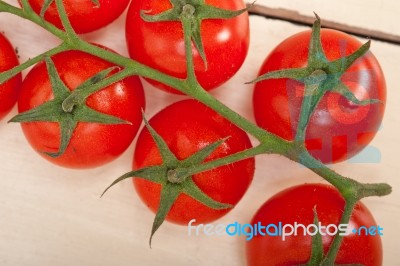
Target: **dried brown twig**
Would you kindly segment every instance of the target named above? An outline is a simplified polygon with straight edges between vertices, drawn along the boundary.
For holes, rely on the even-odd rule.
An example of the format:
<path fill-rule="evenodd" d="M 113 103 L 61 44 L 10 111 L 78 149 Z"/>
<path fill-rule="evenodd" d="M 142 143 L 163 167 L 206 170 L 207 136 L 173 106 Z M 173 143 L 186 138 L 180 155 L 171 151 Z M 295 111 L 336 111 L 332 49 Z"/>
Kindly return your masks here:
<path fill-rule="evenodd" d="M 272 8 L 256 4 L 252 5 L 248 4 L 250 8 L 249 13 L 253 15 L 257 15 L 262 16 L 268 18 L 281 20 L 290 22 L 295 24 L 308 26 L 312 26 L 313 22 L 315 21 L 315 17 L 303 15 L 295 11 L 287 9 L 281 8 Z M 354 35 L 361 37 L 390 43 L 398 45 L 400 44 L 400 36 L 379 31 L 362 28 L 336 22 L 325 20 L 322 21 L 322 26 L 325 27 L 338 30 Z"/>

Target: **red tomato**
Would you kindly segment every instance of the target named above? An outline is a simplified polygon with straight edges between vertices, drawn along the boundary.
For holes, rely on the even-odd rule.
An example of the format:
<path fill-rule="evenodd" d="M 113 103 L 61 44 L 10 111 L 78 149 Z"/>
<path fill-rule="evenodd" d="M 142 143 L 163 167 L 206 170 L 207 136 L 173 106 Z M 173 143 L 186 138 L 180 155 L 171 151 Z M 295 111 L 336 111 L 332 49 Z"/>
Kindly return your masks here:
<path fill-rule="evenodd" d="M 194 100 L 184 100 L 176 103 L 162 110 L 149 121 L 150 125 L 161 135 L 173 153 L 181 160 L 187 158 L 202 148 L 210 144 L 229 136 L 231 137 L 214 151 L 206 160 L 207 161 L 227 156 L 251 147 L 251 143 L 246 133 L 204 105 Z M 251 182 L 254 172 L 254 157 L 192 176 L 194 181 L 202 191 L 218 202 L 235 205 L 242 197 Z M 184 194 L 180 194 L 166 217 L 169 221 L 180 224 L 187 224 L 191 219 L 196 219 L 197 223 L 202 223 L 212 221 L 226 214 L 231 209 L 217 210 L 211 209 L 190 197 Z M 159 151 L 148 130 L 144 129 L 139 136 L 134 156 L 133 167 L 139 169 L 147 166 L 158 165 L 162 163 Z M 137 192 L 145 204 L 154 212 L 158 209 L 161 189 L 161 185 L 136 177 L 133 182 Z"/>
<path fill-rule="evenodd" d="M 318 218 L 322 226 L 327 226 L 331 224 L 338 225 L 344 209 L 345 202 L 341 195 L 334 187 L 320 184 L 306 184 L 293 187 L 282 191 L 271 198 L 260 208 L 252 219 L 251 224 L 256 224 L 259 222 L 264 226 L 271 224 L 277 225 L 278 223 L 294 225 L 295 222 L 307 226 L 314 223 L 314 217 L 313 208 L 316 207 Z M 246 243 L 247 259 L 249 266 L 286 265 L 297 265 L 307 263 L 310 257 L 312 237 L 310 235 L 304 236 L 304 229 L 299 229 L 296 236 L 292 235 L 286 237 L 284 242 L 280 236 L 258 235 Z M 335 263 L 340 264 L 359 264 L 369 266 L 375 266 L 382 265 L 382 246 L 380 237 L 377 230 L 375 235 L 370 234 L 366 235 L 364 229 L 360 229 L 361 234 L 357 234 L 351 233 L 344 238 L 337 257 Z M 357 229 L 363 226 L 369 228 L 374 226 L 377 227 L 373 217 L 365 205 L 359 202 L 353 211 L 349 224 L 350 230 Z M 327 252 L 334 237 L 327 234 L 322 237 L 324 252 Z M 334 233 L 334 228 L 330 227 L 329 232 Z M 273 234 L 274 228 L 269 231 Z M 310 231 L 315 232 L 312 228 Z M 289 232 L 288 228 L 285 232 Z"/>
<path fill-rule="evenodd" d="M 60 145 L 60 130 L 59 123 L 41 122 L 21 123 L 24 133 L 31 146 L 45 158 L 54 163 L 65 167 L 76 168 L 89 168 L 102 165 L 114 159 L 127 149 L 135 136 L 142 121 L 141 110 L 145 104 L 143 88 L 138 77 L 129 77 L 95 93 L 87 99 L 87 105 L 94 110 L 117 117 L 132 123 L 132 125 L 108 125 L 92 123 L 78 123 L 68 147 L 64 154 L 57 158 L 51 158 L 42 152 L 57 152 Z M 109 68 L 112 64 L 94 56 L 78 51 L 67 51 L 51 57 L 62 80 L 69 89 L 73 90 L 90 77 L 103 70 Z M 45 63 L 39 63 L 30 71 L 24 80 L 18 104 L 19 112 L 24 112 L 40 105 L 52 99 L 53 95 L 47 69 Z"/>
<path fill-rule="evenodd" d="M 78 1 L 72 0 L 65 0 L 63 2 L 70 21 L 72 26 L 77 33 L 87 33 L 101 28 L 109 24 L 119 17 L 126 8 L 129 3 L 129 0 L 121 0 L 115 1 L 103 0 L 99 0 L 99 7 L 94 4 L 91 0 L 82 0 Z M 45 19 L 59 28 L 63 28 L 57 10 L 55 2 L 53 2 L 45 13 Z M 39 14 L 43 6 L 44 0 L 28 0 L 34 11 Z"/>
<path fill-rule="evenodd" d="M 186 78 L 187 73 L 186 68 L 185 47 L 183 37 L 183 31 L 181 22 L 145 22 L 140 16 L 140 11 L 149 11 L 149 15 L 158 14 L 171 8 L 172 6 L 169 0 L 150 0 L 146 1 L 140 0 L 138 1 L 132 1 L 127 15 L 126 30 L 126 38 L 130 56 L 134 59 L 164 73 L 180 78 Z M 195 71 L 199 82 L 205 90 L 209 90 L 218 87 L 232 77 L 238 70 L 241 66 L 247 54 L 249 43 L 249 28 L 248 15 L 246 13 L 232 19 L 204 20 L 201 25 L 201 33 L 208 64 L 207 70 L 199 54 L 193 44 L 192 48 L 194 56 Z M 205 2 L 210 5 L 229 10 L 238 10 L 246 7 L 244 2 L 240 0 L 221 1 L 217 0 L 206 0 Z M 178 93 L 177 91 L 165 85 L 154 81 L 149 81 L 157 87 L 170 92 Z"/>
<path fill-rule="evenodd" d="M 322 99 L 312 116 L 306 132 L 306 146 L 312 155 L 326 163 L 336 162 L 348 159 L 361 151 L 373 138 L 380 126 L 383 116 L 386 97 L 386 88 L 383 74 L 378 62 L 372 53 L 368 53 L 357 61 L 345 72 L 341 79 L 350 89 L 359 100 L 378 99 L 383 103 L 364 106 L 357 106 L 339 94 L 328 92 Z M 254 111 L 257 124 L 269 131 L 288 140 L 293 140 L 297 129 L 299 114 L 304 93 L 304 84 L 295 81 L 286 79 L 265 80 L 256 84 L 254 94 Z M 265 60 L 259 74 L 281 69 L 304 67 L 307 63 L 310 31 L 305 31 L 292 36 L 285 40 L 276 47 Z M 333 30 L 323 29 L 321 33 L 322 45 L 328 60 L 334 60 L 355 52 L 362 45 L 356 39 L 344 33 Z"/>
<path fill-rule="evenodd" d="M 7 115 L 17 101 L 18 95 L 22 81 L 22 77 L 20 73 L 18 75 L 4 83 L 0 85 L 0 119 Z M 17 56 L 13 47 L 4 35 L 0 32 L 0 73 L 8 70 L 18 65 L 19 64 Z"/>

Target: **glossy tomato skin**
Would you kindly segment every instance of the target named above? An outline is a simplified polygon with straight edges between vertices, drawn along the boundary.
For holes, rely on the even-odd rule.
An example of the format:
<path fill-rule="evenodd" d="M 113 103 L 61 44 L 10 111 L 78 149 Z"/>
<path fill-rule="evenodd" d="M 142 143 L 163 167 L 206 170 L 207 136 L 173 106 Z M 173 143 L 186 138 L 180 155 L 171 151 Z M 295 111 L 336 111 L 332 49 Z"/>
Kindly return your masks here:
<path fill-rule="evenodd" d="M 369 52 L 354 63 L 341 79 L 353 92 L 359 100 L 378 99 L 382 103 L 364 106 L 358 106 L 348 101 L 342 96 L 336 93 L 327 93 L 322 99 L 312 117 L 306 132 L 306 145 L 311 154 L 325 163 L 334 163 L 348 159 L 358 153 L 368 145 L 379 129 L 383 117 L 386 98 L 386 87 L 384 77 L 380 66 L 373 53 Z M 265 80 L 256 84 L 253 99 L 255 116 L 257 124 L 269 131 L 288 140 L 293 140 L 297 129 L 298 121 L 304 90 L 304 85 L 295 81 L 286 79 Z M 292 36 L 285 40 L 276 47 L 265 60 L 259 73 L 260 75 L 267 72 L 280 69 L 304 67 L 307 63 L 308 51 L 310 36 L 310 31 L 305 31 Z M 350 54 L 360 47 L 361 43 L 353 37 L 338 31 L 326 29 L 322 29 L 321 34 L 323 48 L 329 60 L 334 60 Z"/>
<path fill-rule="evenodd" d="M 331 186 L 320 184 L 305 184 L 286 189 L 280 192 L 265 202 L 252 219 L 251 224 L 257 224 L 259 221 L 263 225 L 283 223 L 292 225 L 296 222 L 306 226 L 312 224 L 314 219 L 313 208 L 316 207 L 318 218 L 322 225 L 325 226 L 332 224 L 338 225 L 344 208 L 344 200 L 338 191 Z M 298 265 L 307 263 L 310 257 L 311 251 L 311 236 L 304 236 L 301 228 L 296 236 L 287 236 L 284 242 L 280 236 L 262 236 L 258 235 L 246 243 L 247 261 L 249 266 L 270 266 Z M 358 235 L 351 233 L 344 238 L 337 257 L 335 263 L 340 264 L 359 264 L 367 266 L 377 266 L 382 265 L 382 243 L 379 235 L 365 235 L 365 232 Z M 364 226 L 369 227 L 377 225 L 372 215 L 363 203 L 359 202 L 353 211 L 349 224 L 350 230 Z M 327 252 L 333 239 L 331 235 L 322 236 L 323 240 L 324 252 Z"/>
<path fill-rule="evenodd" d="M 118 117 L 131 123 L 122 125 L 103 125 L 95 123 L 86 123 L 80 122 L 74 132 L 73 136 L 67 149 L 63 155 L 57 158 L 51 158 L 42 152 L 57 152 L 60 145 L 60 128 L 58 123 L 42 122 L 30 122 L 21 124 L 24 133 L 31 146 L 41 155 L 48 160 L 60 166 L 71 168 L 93 168 L 109 162 L 116 158 L 126 150 L 134 138 L 142 122 L 141 111 L 145 104 L 144 94 L 141 82 L 138 77 L 134 76 L 125 79 L 101 90 L 90 96 L 87 100 L 87 105 L 97 111 Z M 51 57 L 62 80 L 69 89 L 73 90 L 87 79 L 100 71 L 112 67 L 111 63 L 80 51 L 67 51 Z M 46 66 L 43 62 L 36 65 L 28 74 L 23 82 L 21 93 L 18 103 L 19 112 L 24 112 L 40 105 L 52 99 L 53 95 Z"/>
<path fill-rule="evenodd" d="M 78 1 L 74 0 L 64 0 L 63 3 L 72 26 L 77 33 L 87 33 L 101 28 L 109 24 L 121 15 L 128 5 L 130 0 L 120 0 L 116 1 L 106 0 L 99 0 L 100 7 L 98 7 L 90 0 L 82 0 Z M 45 19 L 62 30 L 63 27 L 58 14 L 55 2 L 53 2 L 45 14 Z M 43 6 L 44 0 L 28 0 L 34 11 L 39 14 Z"/>
<path fill-rule="evenodd" d="M 17 100 L 22 81 L 22 77 L 20 73 L 14 77 L 6 82 L 0 85 L 0 120 L 9 113 L 15 104 Z M 17 56 L 15 51 L 12 45 L 6 37 L 0 32 L 0 73 L 11 69 L 19 64 Z"/>
<path fill-rule="evenodd" d="M 208 145 L 229 136 L 228 140 L 208 157 L 206 161 L 224 157 L 251 147 L 248 136 L 241 130 L 204 105 L 194 100 L 184 100 L 171 105 L 161 111 L 148 122 L 164 139 L 173 153 L 181 160 L 186 158 Z M 254 157 L 238 162 L 195 175 L 193 179 L 200 189 L 216 201 L 236 205 L 247 189 L 252 180 L 254 173 Z M 180 224 L 187 224 L 191 219 L 196 219 L 196 223 L 203 223 L 212 221 L 226 214 L 231 209 L 219 210 L 213 210 L 184 194 L 180 194 L 166 218 L 169 221 Z M 148 130 L 144 129 L 139 136 L 134 155 L 133 165 L 134 169 L 139 169 L 147 166 L 158 165 L 162 163 L 159 151 Z M 136 177 L 133 182 L 136 190 L 143 202 L 154 212 L 158 209 L 161 185 L 156 184 Z"/>
<path fill-rule="evenodd" d="M 149 15 L 158 14 L 171 8 L 171 4 L 169 0 L 140 0 L 136 1 L 132 1 L 128 11 L 126 25 L 126 39 L 130 57 L 162 72 L 180 78 L 185 78 L 187 73 L 186 68 L 185 49 L 183 37 L 183 30 L 180 22 L 145 22 L 140 16 L 140 10 L 149 11 Z M 200 83 L 204 89 L 210 90 L 221 85 L 233 76 L 240 68 L 247 54 L 249 43 L 249 24 L 247 12 L 233 19 L 221 20 L 203 20 L 201 27 L 201 33 L 208 65 L 207 70 L 194 45 L 192 45 L 196 75 Z M 238 10 L 246 7 L 242 0 L 221 1 L 217 0 L 206 0 L 205 3 L 221 8 L 231 10 Z M 158 82 L 148 80 L 154 85 L 159 88 L 169 92 L 179 93 L 178 91 Z"/>

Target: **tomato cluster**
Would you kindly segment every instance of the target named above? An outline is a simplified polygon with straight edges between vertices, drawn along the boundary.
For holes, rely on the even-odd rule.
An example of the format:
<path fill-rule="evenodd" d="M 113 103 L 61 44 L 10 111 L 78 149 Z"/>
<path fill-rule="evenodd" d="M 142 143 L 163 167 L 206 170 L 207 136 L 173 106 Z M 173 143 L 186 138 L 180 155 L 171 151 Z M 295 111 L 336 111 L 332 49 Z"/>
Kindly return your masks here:
<path fill-rule="evenodd" d="M 18 105 L 19 116 L 29 116 L 31 120 L 22 122 L 22 129 L 30 145 L 41 155 L 53 163 L 68 168 L 89 168 L 104 165 L 122 154 L 132 142 L 141 125 L 145 102 L 141 80 L 135 76 L 128 77 L 96 92 L 69 110 L 64 109 L 65 100 L 76 91 L 83 90 L 89 81 L 95 85 L 98 72 L 111 70 L 104 78 L 121 71 L 116 65 L 83 51 L 70 50 L 57 54 L 33 67 L 22 82 L 19 74 L 0 86 L 0 120 L 11 109 L 19 96 Z M 383 117 L 386 91 L 383 73 L 376 58 L 369 52 L 356 61 L 340 76 L 340 82 L 350 89 L 345 96 L 338 91 L 329 91 L 323 96 L 310 117 L 307 125 L 304 144 L 314 158 L 325 163 L 332 163 L 348 159 L 362 151 L 372 139 L 379 128 Z M 217 142 L 222 143 L 204 157 L 201 163 L 223 158 L 250 149 L 252 145 L 247 133 L 204 104 L 194 100 L 183 100 L 170 105 L 152 117 L 139 135 L 133 158 L 133 173 L 166 163 L 161 149 L 168 150 L 181 163 Z M 253 181 L 255 158 L 248 158 L 225 166 L 187 176 L 175 184 L 169 180 L 157 183 L 141 178 L 133 178 L 134 186 L 139 196 L 148 207 L 159 215 L 165 187 L 175 186 L 182 190 L 166 210 L 164 219 L 186 225 L 192 218 L 201 223 L 214 221 L 229 212 L 230 208 L 214 209 L 203 203 L 213 201 L 235 206 Z M 184 37 L 181 21 L 151 21 L 144 19 L 144 15 L 157 17 L 183 2 L 187 4 L 193 1 L 150 1 L 132 1 L 128 10 L 125 31 L 128 51 L 131 58 L 156 70 L 177 78 L 185 79 L 187 75 Z M 200 29 L 201 36 L 194 35 L 192 48 L 195 74 L 200 85 L 206 90 L 214 89 L 228 80 L 238 71 L 245 59 L 249 45 L 249 22 L 247 13 L 228 19 L 198 19 L 192 24 Z M 338 224 L 346 202 L 334 187 L 317 184 L 289 188 L 270 198 L 255 215 L 251 223 L 275 224 L 280 223 L 295 223 L 312 224 L 315 218 L 314 209 L 321 224 Z M 295 140 L 306 92 L 302 79 L 274 78 L 261 81 L 255 84 L 253 106 L 257 124 L 262 128 L 288 141 Z M 290 236 L 285 241 L 276 237 L 259 235 L 247 243 L 247 256 L 249 265 L 282 265 L 305 264 L 310 260 L 312 236 Z M 93 31 L 110 23 L 124 11 L 130 1 L 97 1 L 85 0 L 78 4 L 74 1 L 63 1 L 72 26 L 77 33 Z M 292 35 L 278 45 L 265 60 L 258 74 L 305 67 L 310 57 L 311 30 Z M 380 265 L 382 261 L 382 248 L 379 236 L 349 235 L 344 238 L 336 260 L 340 264 Z M 341 32 L 325 29 L 321 31 L 320 41 L 327 60 L 333 62 L 356 52 L 363 45 L 353 37 Z M 6 71 L 19 64 L 12 46 L 4 36 L 0 33 L 0 71 Z M 363 203 L 357 203 L 349 224 L 355 228 L 377 226 L 373 218 Z M 64 29 L 54 2 L 43 10 L 44 1 L 29 0 L 33 10 L 39 14 L 43 11 L 45 19 L 59 28 Z M 238 10 L 246 7 L 242 0 L 226 1 L 206 0 L 205 5 L 212 10 Z M 151 84 L 168 92 L 177 93 L 175 89 L 154 80 L 149 80 Z M 333 237 L 325 235 L 322 239 L 324 252 L 328 252 Z M 380 103 L 363 105 L 353 102 L 351 96 L 360 102 L 373 99 Z M 99 117 L 119 119 L 115 124 L 103 124 Z M 195 186 L 189 194 L 185 185 L 188 178 Z M 50 110 L 51 114 L 35 114 L 35 110 Z M 59 100 L 59 108 L 44 109 Z M 205 59 L 199 50 L 199 45 L 204 48 Z M 190 197 L 191 193 L 195 194 L 204 201 Z M 81 117 L 81 111 L 94 117 Z M 57 75 L 51 72 L 52 66 L 56 69 Z M 57 154 L 65 143 L 65 150 Z M 169 174 L 177 169 L 167 169 Z M 336 74 L 328 73 L 328 79 Z M 67 123 L 77 124 L 70 128 Z"/>

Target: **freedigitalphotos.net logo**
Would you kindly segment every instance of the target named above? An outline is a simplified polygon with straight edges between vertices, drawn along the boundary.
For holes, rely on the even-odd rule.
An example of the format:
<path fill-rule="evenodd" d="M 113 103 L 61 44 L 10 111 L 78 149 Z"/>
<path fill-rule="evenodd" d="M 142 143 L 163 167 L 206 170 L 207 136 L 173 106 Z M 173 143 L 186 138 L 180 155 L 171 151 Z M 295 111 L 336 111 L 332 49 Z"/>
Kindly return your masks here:
<path fill-rule="evenodd" d="M 315 236 L 316 234 L 333 236 L 337 234 L 344 236 L 352 234 L 360 235 L 381 236 L 383 235 L 383 228 L 379 226 L 372 226 L 370 227 L 362 226 L 358 228 L 354 228 L 349 224 L 343 224 L 335 225 L 337 224 L 322 225 L 320 221 L 318 224 L 312 224 L 306 225 L 296 222 L 292 224 L 284 224 L 281 222 L 264 225 L 259 222 L 255 224 L 243 224 L 236 222 L 228 224 L 203 224 L 193 225 L 197 221 L 193 218 L 188 224 L 188 236 L 198 236 L 202 234 L 208 236 L 222 236 L 226 235 L 231 236 L 246 236 L 247 241 L 251 240 L 254 236 L 263 236 L 280 237 L 284 242 L 288 236 L 293 236 L 304 235 Z"/>

